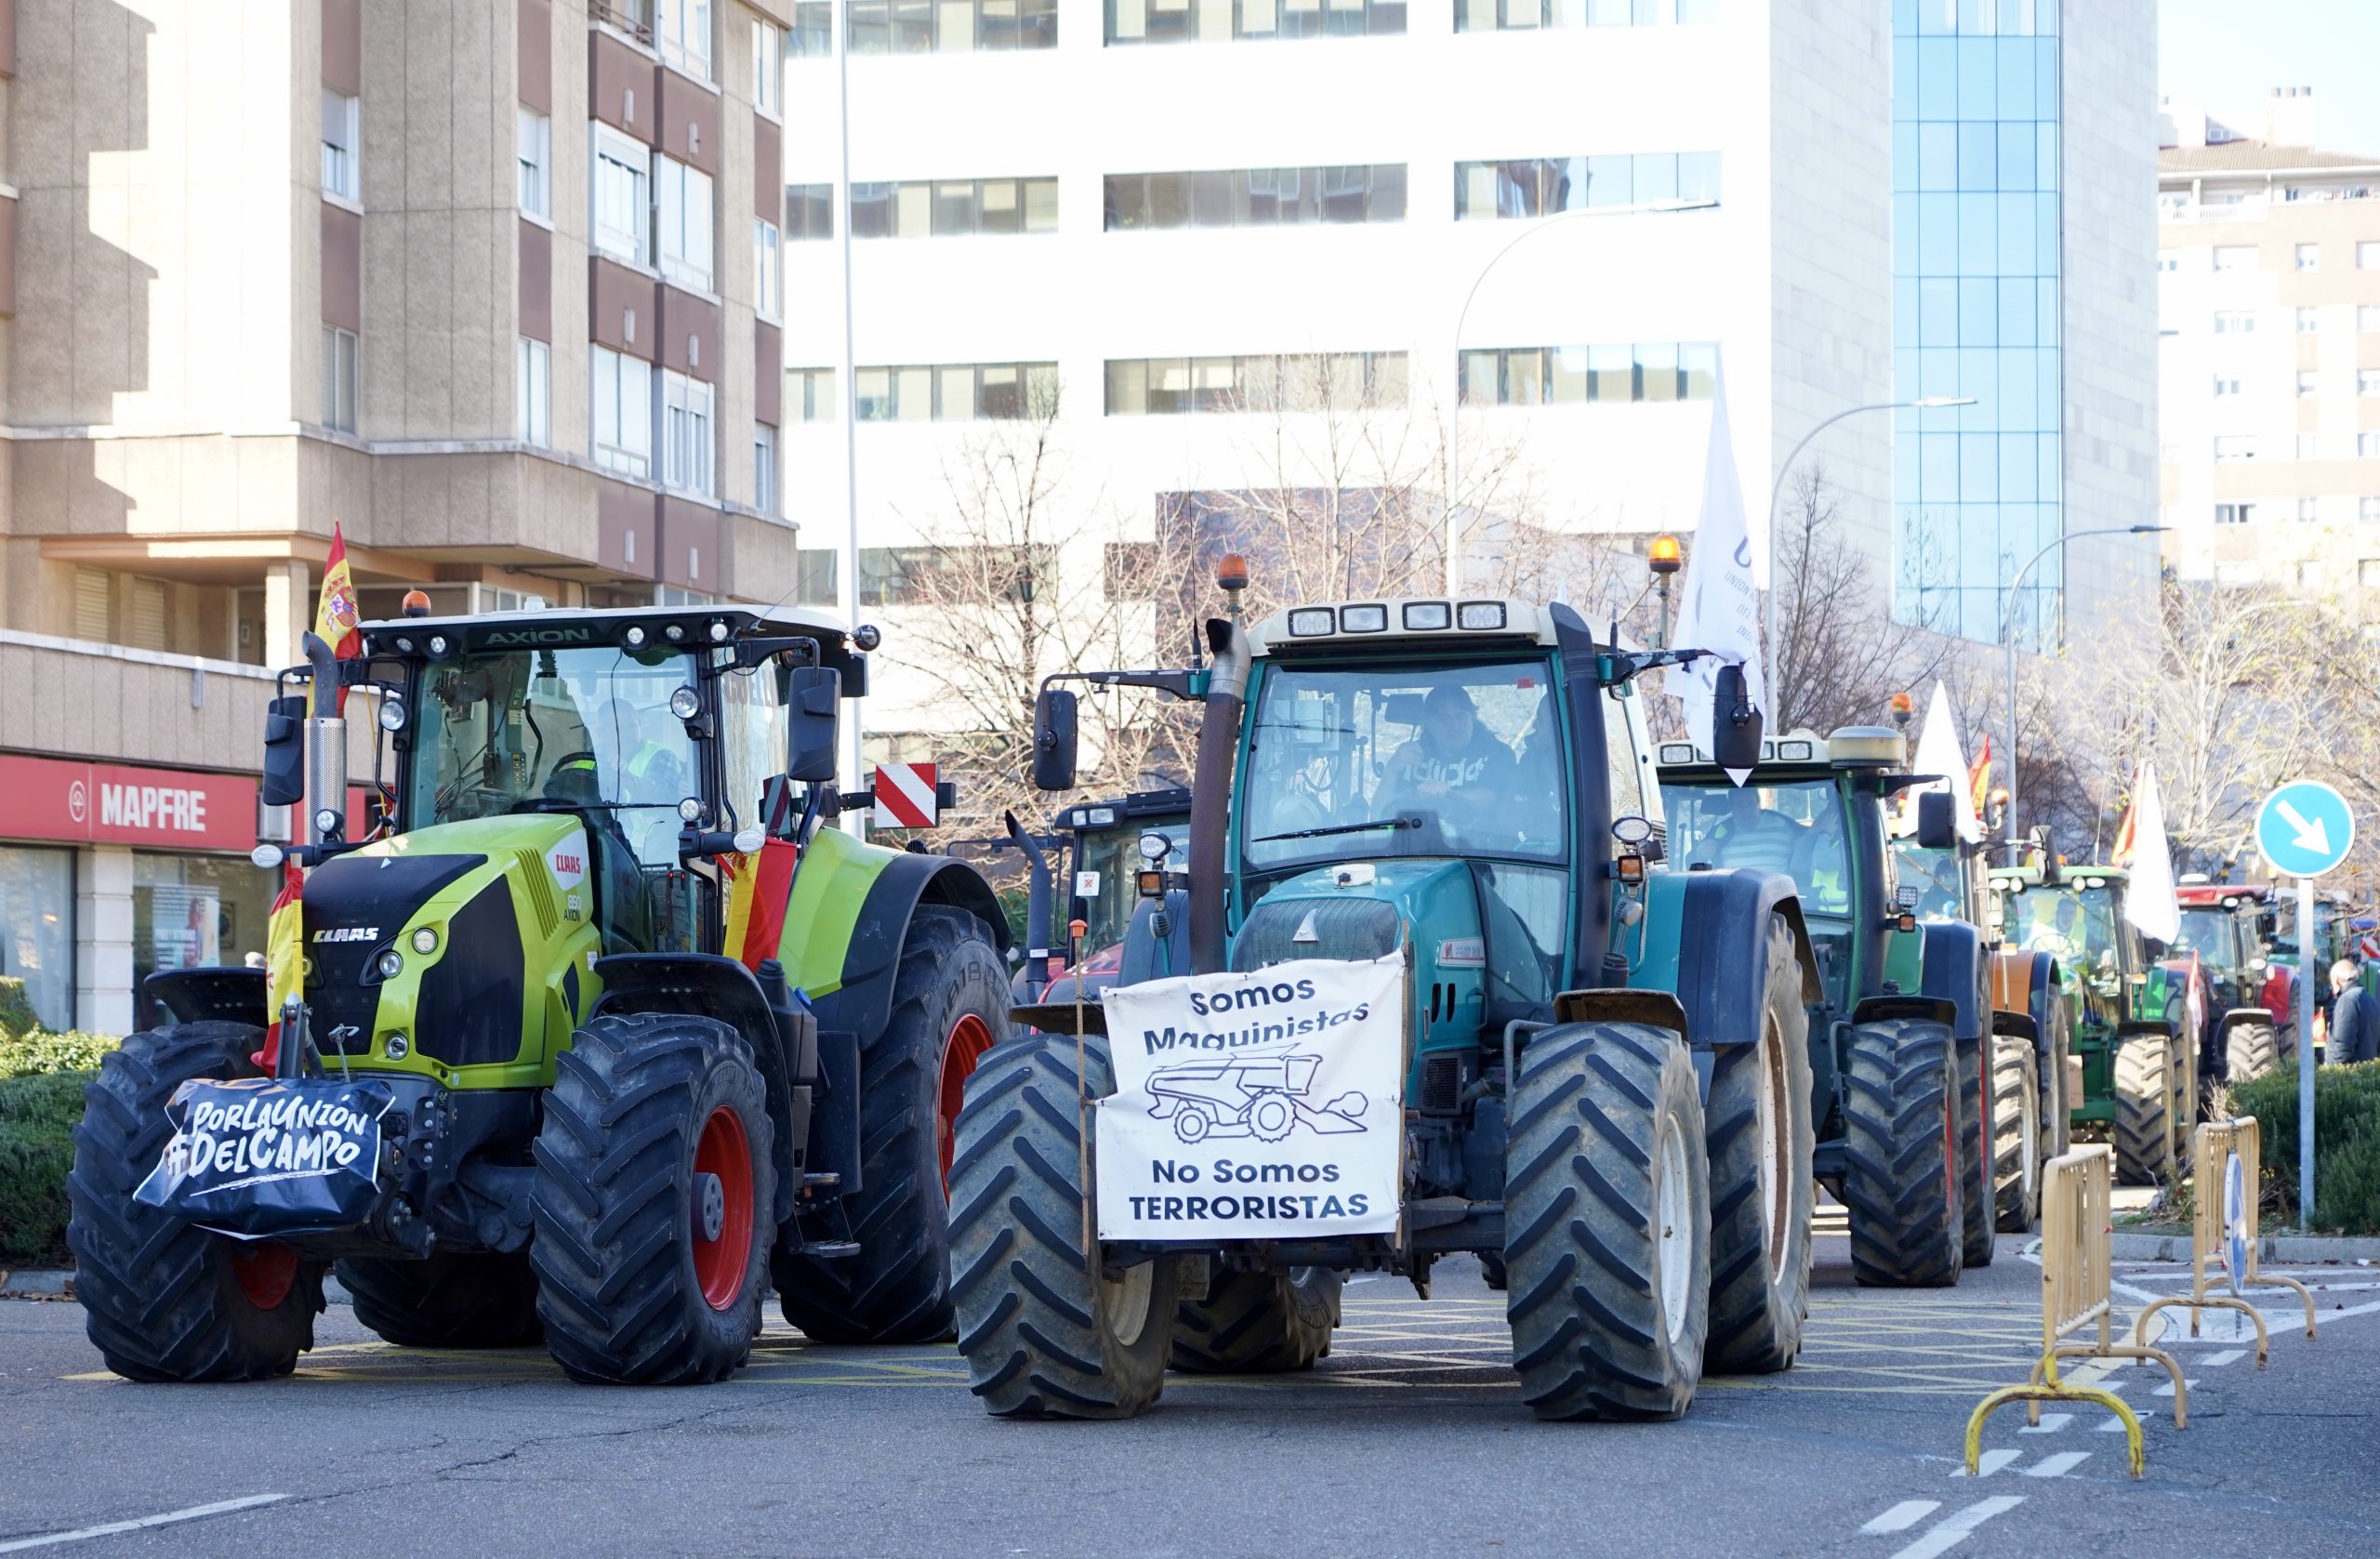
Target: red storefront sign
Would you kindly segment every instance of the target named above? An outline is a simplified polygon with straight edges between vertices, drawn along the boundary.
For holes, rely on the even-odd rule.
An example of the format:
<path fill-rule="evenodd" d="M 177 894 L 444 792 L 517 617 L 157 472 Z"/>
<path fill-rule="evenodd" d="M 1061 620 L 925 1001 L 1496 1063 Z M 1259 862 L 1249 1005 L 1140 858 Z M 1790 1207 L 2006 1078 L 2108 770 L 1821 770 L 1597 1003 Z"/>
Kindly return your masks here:
<path fill-rule="evenodd" d="M 126 844 L 176 849 L 246 852 L 256 842 L 258 781 L 247 777 L 174 770 L 0 755 L 0 837 Z"/>

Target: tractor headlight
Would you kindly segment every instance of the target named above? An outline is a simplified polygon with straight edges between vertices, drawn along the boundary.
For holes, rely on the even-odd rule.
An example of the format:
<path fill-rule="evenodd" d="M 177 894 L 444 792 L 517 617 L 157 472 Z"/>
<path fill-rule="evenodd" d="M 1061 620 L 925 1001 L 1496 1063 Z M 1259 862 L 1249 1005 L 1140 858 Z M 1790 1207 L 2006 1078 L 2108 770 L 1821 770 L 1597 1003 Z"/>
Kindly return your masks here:
<path fill-rule="evenodd" d="M 627 628 L 623 636 L 625 643 L 632 649 L 641 647 L 646 642 L 647 637 L 645 629 L 641 626 L 632 625 Z"/>
<path fill-rule="evenodd" d="M 690 685 L 682 685 L 669 694 L 668 705 L 670 712 L 681 721 L 694 720 L 700 711 L 700 698 L 696 689 Z"/>
<path fill-rule="evenodd" d="M 342 821 L 339 813 L 332 808 L 325 807 L 318 810 L 314 814 L 314 823 L 319 833 L 325 836 L 336 834 Z"/>
<path fill-rule="evenodd" d="M 678 814 L 682 822 L 690 826 L 698 825 L 702 820 L 704 810 L 702 801 L 696 797 L 686 797 L 678 805 Z"/>
<path fill-rule="evenodd" d="M 377 971 L 383 980 L 393 980 L 401 975 L 405 965 L 402 953 L 394 947 L 383 949 L 376 960 Z"/>
<path fill-rule="evenodd" d="M 708 624 L 707 634 L 713 643 L 724 643 L 731 634 L 729 626 L 724 620 L 714 620 Z"/>
<path fill-rule="evenodd" d="M 434 658 L 443 658 L 450 652 L 450 641 L 443 634 L 433 634 L 428 639 L 427 649 L 430 655 Z"/>
<path fill-rule="evenodd" d="M 377 722 L 382 730 L 393 733 L 403 731 L 406 723 L 407 710 L 404 702 L 400 698 L 391 697 L 382 700 L 377 714 Z"/>
<path fill-rule="evenodd" d="M 383 1050 L 386 1058 L 392 1061 L 403 1060 L 410 1051 L 410 1042 L 403 1033 L 390 1033 L 384 1041 Z"/>
<path fill-rule="evenodd" d="M 410 944 L 416 953 L 426 956 L 435 952 L 439 945 L 438 932 L 433 929 L 426 926 L 417 929 L 411 934 Z"/>

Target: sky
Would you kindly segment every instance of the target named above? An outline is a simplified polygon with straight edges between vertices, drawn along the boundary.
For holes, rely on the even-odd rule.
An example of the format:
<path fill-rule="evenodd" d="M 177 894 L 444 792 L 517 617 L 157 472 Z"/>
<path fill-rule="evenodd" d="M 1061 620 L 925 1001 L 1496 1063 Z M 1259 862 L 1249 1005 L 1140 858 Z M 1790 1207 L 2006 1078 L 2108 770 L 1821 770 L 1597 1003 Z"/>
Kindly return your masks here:
<path fill-rule="evenodd" d="M 2193 102 L 2245 136 L 2262 137 L 2264 101 L 2273 86 L 2296 86 L 2314 88 L 2320 143 L 2323 149 L 2380 156 L 2380 0 L 2159 0 L 2159 91 L 2177 103 Z M 2092 4 L 2132 4 L 2135 0 L 2088 0 Z"/>

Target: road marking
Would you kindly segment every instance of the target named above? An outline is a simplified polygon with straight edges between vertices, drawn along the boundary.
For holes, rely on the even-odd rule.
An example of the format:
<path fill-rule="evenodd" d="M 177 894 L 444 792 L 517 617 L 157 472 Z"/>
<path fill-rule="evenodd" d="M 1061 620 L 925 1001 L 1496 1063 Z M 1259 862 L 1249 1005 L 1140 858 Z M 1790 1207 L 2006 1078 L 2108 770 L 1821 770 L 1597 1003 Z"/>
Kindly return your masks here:
<path fill-rule="evenodd" d="M 2023 1475 L 2040 1478 L 2065 1476 L 2092 1455 L 2087 1451 L 2069 1451 L 2058 1453 L 2046 1457 L 2034 1466 L 2019 1470 Z"/>
<path fill-rule="evenodd" d="M 2024 1497 L 2003 1496 L 1981 1500 L 1944 1519 L 1915 1541 L 1897 1552 L 1891 1559 L 1934 1559 L 1964 1539 L 1969 1533 L 1984 1522 L 2024 1502 Z"/>
<path fill-rule="evenodd" d="M 2175 1395 L 2175 1384 L 2170 1378 L 2166 1381 L 2156 1388 L 2152 1394 L 2156 1396 L 2170 1397 Z M 2198 1384 L 2196 1378 L 2185 1377 L 2185 1384 L 2194 1386 Z"/>
<path fill-rule="evenodd" d="M 2111 1416 L 2098 1426 L 2098 1433 L 2122 1433 L 2128 1432 L 2122 1420 Z"/>
<path fill-rule="evenodd" d="M 2028 1426 L 2020 1430 L 2020 1433 L 2038 1434 L 2056 1433 L 2066 1428 L 2072 1420 L 2074 1414 L 2061 1412 L 2044 1412 L 2040 1424 Z"/>
<path fill-rule="evenodd" d="M 286 1494 L 273 1493 L 248 1496 L 144 1517 L 99 1525 L 84 1528 L 0 1542 L 0 1554 L 79 1541 L 200 1519 L 276 1502 L 288 1498 Z"/>
<path fill-rule="evenodd" d="M 2244 1355 L 2244 1350 L 2231 1349 L 2212 1354 L 2196 1361 L 2203 1367 L 2220 1367 L 2234 1362 Z"/>
<path fill-rule="evenodd" d="M 1875 1535 L 1901 1531 L 1912 1526 L 1939 1508 L 1938 1500 L 1911 1500 L 1899 1502 L 1871 1520 L 1858 1530 L 1864 1534 Z"/>
<path fill-rule="evenodd" d="M 2013 1448 L 1997 1448 L 1982 1452 L 1978 1460 L 1977 1476 L 1987 1477 L 2008 1466 L 2023 1454 L 2020 1450 Z M 1955 1477 L 1965 1477 L 1969 1475 L 1963 1462 L 1950 1474 Z"/>

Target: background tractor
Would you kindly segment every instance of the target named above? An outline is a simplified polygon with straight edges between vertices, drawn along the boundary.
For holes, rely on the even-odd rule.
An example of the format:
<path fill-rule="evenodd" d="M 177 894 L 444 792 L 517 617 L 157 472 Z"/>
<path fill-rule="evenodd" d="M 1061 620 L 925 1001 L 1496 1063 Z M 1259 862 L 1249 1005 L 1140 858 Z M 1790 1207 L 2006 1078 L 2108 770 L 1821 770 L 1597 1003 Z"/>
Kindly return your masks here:
<path fill-rule="evenodd" d="M 1781 1370 L 1798 1353 L 1806 1309 L 1812 1196 L 1805 998 L 1818 980 L 1792 881 L 1778 873 L 1655 871 L 1661 805 L 1637 676 L 1697 652 L 1633 654 L 1599 641 L 1570 609 L 1504 601 L 1393 600 L 1292 606 L 1247 633 L 1221 619 L 1206 625 L 1213 660 L 1200 671 L 1086 675 L 1187 694 L 1203 702 L 1186 860 L 1151 868 L 1126 942 L 1121 984 L 1162 974 L 1259 970 L 1291 958 L 1404 959 L 1410 1051 L 1403 1085 L 1405 1187 L 1399 1234 L 1284 1241 L 1091 1242 L 1086 1180 L 1094 1147 L 1076 1132 L 1077 1093 L 1113 1090 L 1100 1008 L 1078 1040 L 1071 1003 L 1019 1014 L 1044 1029 L 994 1053 L 971 1083 L 952 1182 L 960 1337 L 975 1391 L 994 1414 L 1127 1418 L 1157 1400 L 1166 1367 L 1264 1371 L 1305 1367 L 1328 1348 L 1344 1270 L 1397 1272 L 1426 1294 L 1433 1262 L 1456 1251 L 1502 1264 L 1524 1398 L 1541 1418 L 1670 1418 L 1686 1411 L 1703 1370 Z M 1073 693 L 1051 686 L 1037 709 L 1037 783 L 1059 790 L 1074 783 Z M 1759 731 L 1734 667 L 1721 671 L 1714 746 L 1739 758 Z"/>
<path fill-rule="evenodd" d="M 2003 932 L 2012 949 L 2052 954 L 2070 1015 L 2070 1049 L 2067 1091 L 2070 1125 L 2112 1142 L 2119 1177 L 2130 1183 L 2162 1185 L 2186 1173 L 2199 1094 L 2198 1045 L 2185 1035 L 2184 989 L 2151 956 L 2151 946 L 2124 914 L 2128 876 L 2117 867 L 2058 867 L 2044 854 L 2019 866 L 1991 868 L 1990 885 L 2000 899 Z"/>
<path fill-rule="evenodd" d="M 1049 949 L 1050 960 L 1044 967 L 1022 966 L 1012 982 L 1015 996 L 1024 1003 L 1042 1000 L 1054 981 L 1067 980 L 1064 989 L 1047 998 L 1072 1000 L 1071 977 L 1078 971 L 1090 995 L 1120 972 L 1123 943 L 1136 905 L 1135 873 L 1144 865 L 1144 840 L 1153 834 L 1166 840 L 1169 852 L 1178 857 L 1187 847 L 1191 793 L 1179 786 L 1132 793 L 1107 800 L 1066 806 L 1055 815 L 1062 850 L 1054 864 L 1038 848 L 1027 849 L 1029 944 Z M 1076 919 L 1085 923 L 1079 971 L 1072 968 L 1067 925 Z"/>
<path fill-rule="evenodd" d="M 2260 905 L 2237 886 L 2185 881 L 2175 890 L 2181 907 L 2180 935 L 2162 960 L 2170 978 L 2187 981 L 2194 966 L 2206 992 L 2202 1030 L 2189 1038 L 2199 1046 L 2201 1076 L 2234 1086 L 2277 1069 L 2283 1055 L 2294 1050 L 2294 1020 L 2288 1024 L 2292 1044 L 2284 1048 L 2281 1014 L 2265 1005 L 2272 972 L 2258 930 Z"/>
<path fill-rule="evenodd" d="M 1848 1207 L 1854 1271 L 1860 1283 L 1893 1286 L 1955 1285 L 1964 1266 L 1989 1264 L 1993 1249 L 1990 1123 L 1982 1104 L 1989 1015 L 1978 931 L 1958 919 L 1919 919 L 1919 890 L 1900 885 L 1884 819 L 1887 799 L 1923 778 L 1906 772 L 1903 736 L 1885 727 L 1849 727 L 1828 738 L 1802 730 L 1763 744 L 1760 761 L 1742 786 L 1691 744 L 1663 745 L 1659 773 L 1672 858 L 1691 872 L 1732 867 L 1785 873 L 1795 880 L 1820 979 L 1807 1004 L 1807 1077 L 1818 1180 Z M 1919 840 L 1932 848 L 1956 848 L 1949 809 L 1924 807 Z"/>
<path fill-rule="evenodd" d="M 362 842 L 337 811 L 303 809 L 304 1003 L 284 1012 L 275 1090 L 360 1081 L 390 1095 L 369 1206 L 351 1222 L 274 1227 L 244 1242 L 133 1198 L 167 1141 L 166 1104 L 187 1080 L 258 1077 L 268 997 L 259 970 L 175 971 L 145 987 L 174 1021 L 131 1037 L 104 1065 L 77 1133 L 70 1233 L 90 1335 L 116 1372 L 140 1381 L 241 1380 L 287 1373 L 310 1342 L 333 1262 L 362 1321 L 392 1342 L 446 1347 L 544 1343 L 573 1378 L 627 1383 L 717 1381 L 745 1362 L 772 1278 L 788 1320 L 824 1341 L 928 1341 L 950 1332 L 945 1173 L 949 1125 L 966 1073 L 1007 1031 L 1003 924 L 987 883 L 950 859 L 869 847 L 817 824 L 843 803 L 832 782 L 839 699 L 861 695 L 874 637 L 806 614 L 692 607 L 408 618 L 364 625 L 364 658 L 335 664 L 313 640 L 312 719 L 296 695 L 277 702 L 267 725 L 266 801 L 346 795 L 340 689 L 371 696 L 397 803 Z M 775 937 L 761 884 L 773 879 L 784 909 Z"/>

